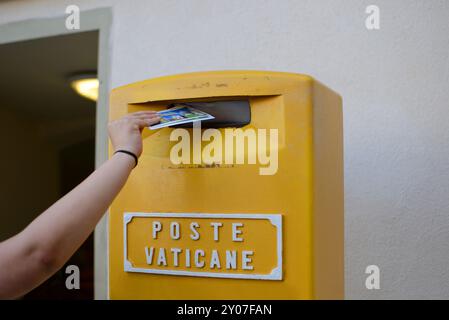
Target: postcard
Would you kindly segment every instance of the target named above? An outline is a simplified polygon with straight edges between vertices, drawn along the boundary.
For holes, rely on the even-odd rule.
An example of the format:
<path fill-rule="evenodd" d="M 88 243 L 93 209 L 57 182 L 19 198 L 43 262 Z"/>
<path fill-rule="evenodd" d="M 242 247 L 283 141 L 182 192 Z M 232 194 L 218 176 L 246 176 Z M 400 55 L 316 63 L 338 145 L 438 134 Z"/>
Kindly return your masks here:
<path fill-rule="evenodd" d="M 148 127 L 152 130 L 159 129 L 165 127 L 173 126 L 188 123 L 192 123 L 198 121 L 202 121 L 212 119 L 214 119 L 214 116 L 204 112 L 191 107 L 189 105 L 181 103 L 177 103 L 179 104 L 174 104 L 172 108 L 157 112 L 161 119 L 159 123 Z"/>

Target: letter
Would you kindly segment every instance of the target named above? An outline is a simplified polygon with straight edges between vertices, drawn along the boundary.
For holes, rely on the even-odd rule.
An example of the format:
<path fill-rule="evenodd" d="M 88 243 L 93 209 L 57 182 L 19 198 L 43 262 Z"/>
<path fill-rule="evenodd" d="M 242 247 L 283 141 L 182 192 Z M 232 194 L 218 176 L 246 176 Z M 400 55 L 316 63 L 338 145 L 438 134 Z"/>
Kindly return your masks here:
<path fill-rule="evenodd" d="M 234 271 L 237 267 L 237 254 L 236 250 L 226 250 L 226 269 L 234 269 Z"/>
<path fill-rule="evenodd" d="M 278 129 L 270 129 L 270 144 L 268 147 L 266 144 L 266 129 L 258 129 L 258 160 L 261 165 L 269 165 L 265 168 L 259 168 L 259 175 L 273 175 L 277 173 L 278 167 Z M 267 156 L 267 151 L 270 153 Z"/>
<path fill-rule="evenodd" d="M 197 121 L 193 123 L 193 139 L 192 143 L 193 147 L 193 164 L 201 164 L 201 150 L 202 146 L 201 135 L 201 121 Z"/>
<path fill-rule="evenodd" d="M 70 290 L 76 289 L 76 290 L 80 289 L 80 271 L 78 266 L 74 265 L 68 265 L 65 270 L 65 273 L 70 275 L 66 278 L 65 284 L 67 289 Z"/>
<path fill-rule="evenodd" d="M 179 266 L 178 259 L 179 253 L 182 252 L 182 249 L 178 248 L 171 248 L 171 253 L 172 251 L 173 255 L 174 266 L 177 267 Z"/>
<path fill-rule="evenodd" d="M 66 29 L 71 30 L 79 30 L 80 28 L 80 10 L 78 6 L 76 5 L 70 5 L 66 7 L 65 13 L 70 15 L 66 18 L 65 23 Z"/>
<path fill-rule="evenodd" d="M 170 141 L 178 141 L 180 137 L 182 139 L 170 149 L 170 160 L 173 164 L 177 165 L 182 164 L 190 164 L 190 135 L 188 130 L 181 128 L 177 128 L 171 132 L 170 137 Z M 178 154 L 181 152 L 181 155 Z"/>
<path fill-rule="evenodd" d="M 154 251 L 154 247 L 150 247 L 150 250 L 148 250 L 148 247 L 145 247 L 146 259 L 148 265 L 151 265 L 153 260 Z"/>
<path fill-rule="evenodd" d="M 225 130 L 225 160 L 225 164 L 234 164 L 234 138 L 233 129 L 227 128 Z"/>
<path fill-rule="evenodd" d="M 380 28 L 380 8 L 376 5 L 371 5 L 366 7 L 365 13 L 370 15 L 366 18 L 365 23 L 365 25 L 368 30 L 379 30 Z"/>
<path fill-rule="evenodd" d="M 157 239 L 157 235 L 162 229 L 162 224 L 158 221 L 154 221 L 153 224 L 153 229 L 152 233 L 153 239 Z"/>
<path fill-rule="evenodd" d="M 242 230 L 238 230 L 237 228 L 245 226 L 242 224 L 244 223 L 232 223 L 232 241 L 237 242 L 243 242 L 243 238 L 238 237 L 238 235 L 242 234 Z"/>
<path fill-rule="evenodd" d="M 216 268 L 220 269 L 221 267 L 221 266 L 218 253 L 217 250 L 212 250 L 210 264 L 210 268 L 213 269 L 216 267 Z"/>
<path fill-rule="evenodd" d="M 211 226 L 213 226 L 214 230 L 214 241 L 219 241 L 219 230 L 218 228 L 222 226 L 222 223 L 217 222 L 213 222 L 212 221 Z"/>
<path fill-rule="evenodd" d="M 164 248 L 160 248 L 159 251 L 159 253 L 157 261 L 157 265 L 161 266 L 159 265 L 167 266 L 165 251 L 165 249 Z"/>
<path fill-rule="evenodd" d="M 205 307 L 200 306 L 198 307 L 194 306 L 196 307 L 193 307 L 193 314 L 198 315 L 202 315 L 206 314 Z"/>
<path fill-rule="evenodd" d="M 247 154 L 248 160 L 248 164 L 256 164 L 256 145 L 257 147 L 256 138 L 256 134 L 254 129 L 247 129 L 244 131 L 240 128 L 234 130 L 234 135 L 236 139 L 236 164 L 245 164 L 245 154 Z M 248 148 L 246 153 L 245 151 L 245 137 L 247 140 L 247 144 Z"/>
<path fill-rule="evenodd" d="M 242 251 L 242 269 L 245 270 L 253 270 L 253 266 L 251 266 L 248 264 L 252 262 L 252 259 L 248 257 L 253 255 L 253 251 Z"/>
<path fill-rule="evenodd" d="M 217 129 L 208 129 L 203 132 L 202 141 L 211 141 L 203 149 L 202 154 L 202 160 L 204 164 L 210 165 L 220 163 L 223 161 L 222 154 L 222 137 L 221 132 Z M 212 136 L 213 140 L 211 142 Z"/>
<path fill-rule="evenodd" d="M 376 265 L 370 265 L 366 267 L 365 273 L 370 275 L 366 278 L 365 285 L 368 290 L 379 289 L 380 289 L 380 268 Z"/>
<path fill-rule="evenodd" d="M 237 164 L 245 164 L 245 154 L 247 154 L 248 164 L 256 164 L 256 135 L 254 129 L 246 129 L 244 132 L 243 129 L 225 129 L 225 164 L 234 164 L 234 138 L 235 140 L 235 151 L 236 149 L 235 162 Z M 247 152 L 245 152 L 245 137 L 247 141 L 248 148 Z"/>
<path fill-rule="evenodd" d="M 208 318 L 209 315 L 212 307 L 204 307 L 205 312 L 206 314 L 205 313 L 205 318 Z"/>
<path fill-rule="evenodd" d="M 195 266 L 198 268 L 203 268 L 205 264 L 205 262 L 204 261 L 200 261 L 199 256 L 204 257 L 205 255 L 204 251 L 200 249 L 199 249 L 195 251 Z"/>
<path fill-rule="evenodd" d="M 272 312 L 271 305 L 264 305 L 264 314 L 270 314 L 271 316 L 271 310 Z"/>
<path fill-rule="evenodd" d="M 190 249 L 186 249 L 185 253 L 186 259 L 185 264 L 187 268 L 190 268 L 191 267 L 190 258 Z"/>
<path fill-rule="evenodd" d="M 171 239 L 176 240 L 178 240 L 180 237 L 180 226 L 178 222 L 172 222 L 170 225 L 170 235 Z"/>
<path fill-rule="evenodd" d="M 199 228 L 199 224 L 197 222 L 193 222 L 190 224 L 190 228 L 192 232 L 192 234 L 190 236 L 191 239 L 195 241 L 200 239 L 200 235 L 198 231 L 195 229 Z"/>

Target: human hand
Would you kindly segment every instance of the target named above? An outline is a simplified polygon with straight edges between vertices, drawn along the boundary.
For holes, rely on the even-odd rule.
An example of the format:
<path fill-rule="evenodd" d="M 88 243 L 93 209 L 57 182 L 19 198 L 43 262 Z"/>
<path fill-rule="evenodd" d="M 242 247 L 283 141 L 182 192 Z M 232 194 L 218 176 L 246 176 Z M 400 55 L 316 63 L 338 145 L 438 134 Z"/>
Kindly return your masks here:
<path fill-rule="evenodd" d="M 129 114 L 117 120 L 113 121 L 108 124 L 108 131 L 114 150 L 126 150 L 132 152 L 138 157 L 141 155 L 143 147 L 142 146 L 142 140 L 141 133 L 144 128 L 159 122 L 160 118 L 155 111 L 143 111 Z"/>

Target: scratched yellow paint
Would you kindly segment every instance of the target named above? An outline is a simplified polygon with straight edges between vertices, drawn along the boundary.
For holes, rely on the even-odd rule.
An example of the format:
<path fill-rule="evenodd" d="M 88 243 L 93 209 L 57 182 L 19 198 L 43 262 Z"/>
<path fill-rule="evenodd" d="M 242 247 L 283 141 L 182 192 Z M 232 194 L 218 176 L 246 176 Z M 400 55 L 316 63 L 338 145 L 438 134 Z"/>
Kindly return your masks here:
<path fill-rule="evenodd" d="M 203 166 L 174 165 L 168 157 L 173 143 L 169 139 L 172 127 L 154 131 L 144 130 L 144 152 L 137 167 L 132 173 L 126 185 L 111 206 L 109 216 L 109 291 L 111 299 L 298 299 L 343 298 L 343 177 L 342 102 L 338 95 L 309 76 L 289 73 L 257 71 L 220 71 L 177 75 L 147 80 L 113 89 L 110 99 L 110 119 L 116 119 L 130 112 L 142 110 L 163 110 L 169 103 L 187 101 L 210 101 L 248 98 L 251 108 L 251 123 L 242 129 L 279 129 L 278 148 L 279 165 L 276 175 L 259 175 L 259 166 L 246 164 Z M 244 222 L 243 232 L 244 244 L 253 249 L 252 264 L 254 270 L 216 270 L 207 265 L 199 272 L 269 274 L 276 262 L 276 228 L 265 220 L 215 219 L 227 227 L 222 241 L 214 242 L 209 232 L 196 243 L 192 243 L 187 236 L 177 240 L 170 239 L 167 233 L 161 233 L 157 242 L 152 239 L 152 224 L 155 219 L 134 217 L 128 224 L 123 223 L 126 212 L 180 214 L 184 213 L 209 214 L 278 214 L 282 216 L 282 280 L 239 279 L 131 272 L 125 271 L 125 229 L 129 262 L 135 268 L 149 268 L 144 247 L 160 246 L 210 250 L 215 248 L 222 254 L 226 249 L 242 250 L 242 244 L 230 240 L 229 223 Z M 188 230 L 191 222 L 196 221 L 204 224 L 204 231 L 213 219 L 160 217 L 160 221 L 167 226 L 174 221 L 179 223 L 182 231 Z M 152 265 L 155 269 L 176 269 L 174 266 Z M 179 270 L 189 270 L 184 266 L 178 266 Z"/>

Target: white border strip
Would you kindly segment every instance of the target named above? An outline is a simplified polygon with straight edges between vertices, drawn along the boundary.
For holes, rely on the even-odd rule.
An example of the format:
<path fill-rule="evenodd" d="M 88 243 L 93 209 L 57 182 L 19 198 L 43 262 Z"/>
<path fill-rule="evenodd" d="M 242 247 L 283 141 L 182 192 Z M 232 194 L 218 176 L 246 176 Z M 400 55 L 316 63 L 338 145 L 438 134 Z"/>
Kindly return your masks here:
<path fill-rule="evenodd" d="M 124 272 L 131 272 L 155 274 L 172 275 L 203 277 L 226 278 L 243 279 L 272 280 L 282 280 L 282 214 L 221 214 L 199 213 L 151 213 L 129 212 L 125 212 L 123 217 L 124 227 Z M 263 219 L 268 220 L 276 227 L 277 237 L 277 266 L 272 270 L 270 274 L 242 274 L 228 273 L 202 272 L 186 271 L 166 270 L 146 268 L 135 268 L 128 259 L 127 244 L 127 224 L 135 217 L 143 217 L 184 218 L 209 218 L 232 219 L 249 219 L 258 220 Z"/>

